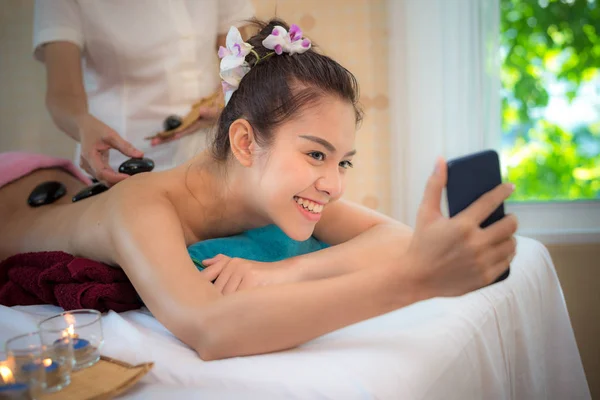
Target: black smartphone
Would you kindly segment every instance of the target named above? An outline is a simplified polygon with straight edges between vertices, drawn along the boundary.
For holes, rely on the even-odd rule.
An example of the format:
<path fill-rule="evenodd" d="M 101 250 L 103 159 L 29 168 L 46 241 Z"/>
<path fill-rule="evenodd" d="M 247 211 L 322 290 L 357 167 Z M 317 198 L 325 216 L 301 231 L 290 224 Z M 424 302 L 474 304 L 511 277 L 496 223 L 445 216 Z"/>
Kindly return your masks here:
<path fill-rule="evenodd" d="M 486 150 L 447 161 L 447 183 L 446 187 L 449 216 L 452 217 L 456 215 L 466 208 L 484 194 L 502 183 L 499 157 L 496 151 L 492 150 Z M 502 203 L 480 226 L 484 228 L 501 219 L 505 216 L 504 207 Z M 504 280 L 509 276 L 510 268 L 508 268 L 494 283 Z"/>

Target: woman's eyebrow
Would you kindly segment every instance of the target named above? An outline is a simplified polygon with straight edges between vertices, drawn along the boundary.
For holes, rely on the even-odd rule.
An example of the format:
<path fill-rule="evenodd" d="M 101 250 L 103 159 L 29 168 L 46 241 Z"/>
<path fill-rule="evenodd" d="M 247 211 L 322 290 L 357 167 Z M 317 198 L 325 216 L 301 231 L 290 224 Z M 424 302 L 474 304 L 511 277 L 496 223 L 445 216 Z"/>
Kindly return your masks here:
<path fill-rule="evenodd" d="M 335 147 L 325 139 L 319 137 L 308 135 L 299 135 L 299 137 L 306 139 L 319 144 L 326 148 L 326 149 L 332 153 L 334 153 L 337 151 Z M 344 156 L 352 156 L 356 154 L 356 150 L 353 150 L 349 152 Z"/>

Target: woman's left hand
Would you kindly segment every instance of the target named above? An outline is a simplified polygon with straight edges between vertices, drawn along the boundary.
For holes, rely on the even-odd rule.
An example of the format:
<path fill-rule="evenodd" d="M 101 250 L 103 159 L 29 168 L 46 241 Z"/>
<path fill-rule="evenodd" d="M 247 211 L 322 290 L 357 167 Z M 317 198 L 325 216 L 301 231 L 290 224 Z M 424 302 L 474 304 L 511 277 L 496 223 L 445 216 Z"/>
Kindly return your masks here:
<path fill-rule="evenodd" d="M 237 258 L 231 258 L 222 254 L 220 254 L 210 259 L 201 261 L 206 268 L 200 272 L 208 280 L 212 281 L 216 280 L 214 284 L 222 294 L 227 295 L 237 291 L 250 288 L 284 283 L 293 281 L 293 277 L 291 272 L 280 264 L 276 262 L 261 262 Z"/>

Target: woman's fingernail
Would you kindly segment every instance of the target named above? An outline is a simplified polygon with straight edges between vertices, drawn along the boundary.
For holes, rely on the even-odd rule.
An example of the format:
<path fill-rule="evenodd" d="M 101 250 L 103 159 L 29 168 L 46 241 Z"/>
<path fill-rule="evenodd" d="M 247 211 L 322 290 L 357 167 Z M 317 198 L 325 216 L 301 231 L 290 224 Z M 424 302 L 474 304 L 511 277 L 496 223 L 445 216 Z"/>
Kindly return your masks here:
<path fill-rule="evenodd" d="M 434 175 L 438 175 L 440 171 L 440 163 L 439 159 L 436 159 L 435 165 L 433 173 Z"/>
<path fill-rule="evenodd" d="M 510 183 L 509 186 L 512 194 L 512 191 L 513 193 L 516 187 L 513 183 Z"/>

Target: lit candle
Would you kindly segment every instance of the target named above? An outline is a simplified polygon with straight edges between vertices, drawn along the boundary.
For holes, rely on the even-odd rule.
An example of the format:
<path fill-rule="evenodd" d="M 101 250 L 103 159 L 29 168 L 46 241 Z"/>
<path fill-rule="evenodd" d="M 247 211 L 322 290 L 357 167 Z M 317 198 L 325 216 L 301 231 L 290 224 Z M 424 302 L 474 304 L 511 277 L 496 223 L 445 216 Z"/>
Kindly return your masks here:
<path fill-rule="evenodd" d="M 64 339 L 68 337 L 72 339 L 72 345 L 76 361 L 82 359 L 80 358 L 86 357 L 89 352 L 94 350 L 93 348 L 88 340 L 80 338 L 78 334 L 74 332 L 74 328 L 72 324 L 62 333 L 63 339 L 57 339 L 54 343 L 58 346 L 65 346 Z"/>
<path fill-rule="evenodd" d="M 61 373 L 59 369 L 60 365 L 49 358 L 45 358 L 43 362 L 45 367 L 46 379 L 46 383 L 47 387 L 54 387 L 60 384 L 62 380 Z"/>
<path fill-rule="evenodd" d="M 53 361 L 49 358 L 45 358 L 47 359 L 44 359 L 43 363 L 45 367 L 46 373 L 54 371 L 58 368 L 58 363 L 57 363 Z"/>
<path fill-rule="evenodd" d="M 36 371 L 41 368 L 41 364 L 38 362 L 33 362 L 29 363 L 22 365 L 21 370 L 24 372 L 31 373 Z"/>
<path fill-rule="evenodd" d="M 84 339 L 77 338 L 73 338 L 72 342 L 74 351 L 76 352 L 87 349 L 85 348 L 89 346 L 90 346 L 90 342 L 88 340 Z M 54 343 L 55 345 L 60 346 L 67 346 L 67 342 L 66 344 L 63 339 L 57 339 Z"/>
<path fill-rule="evenodd" d="M 13 374 L 10 368 L 6 365 L 1 365 L 3 363 L 0 363 L 0 377 L 3 379 L 0 385 L 0 400 L 22 400 L 29 399 L 28 388 L 26 384 L 22 383 L 16 383 L 14 379 Z"/>

